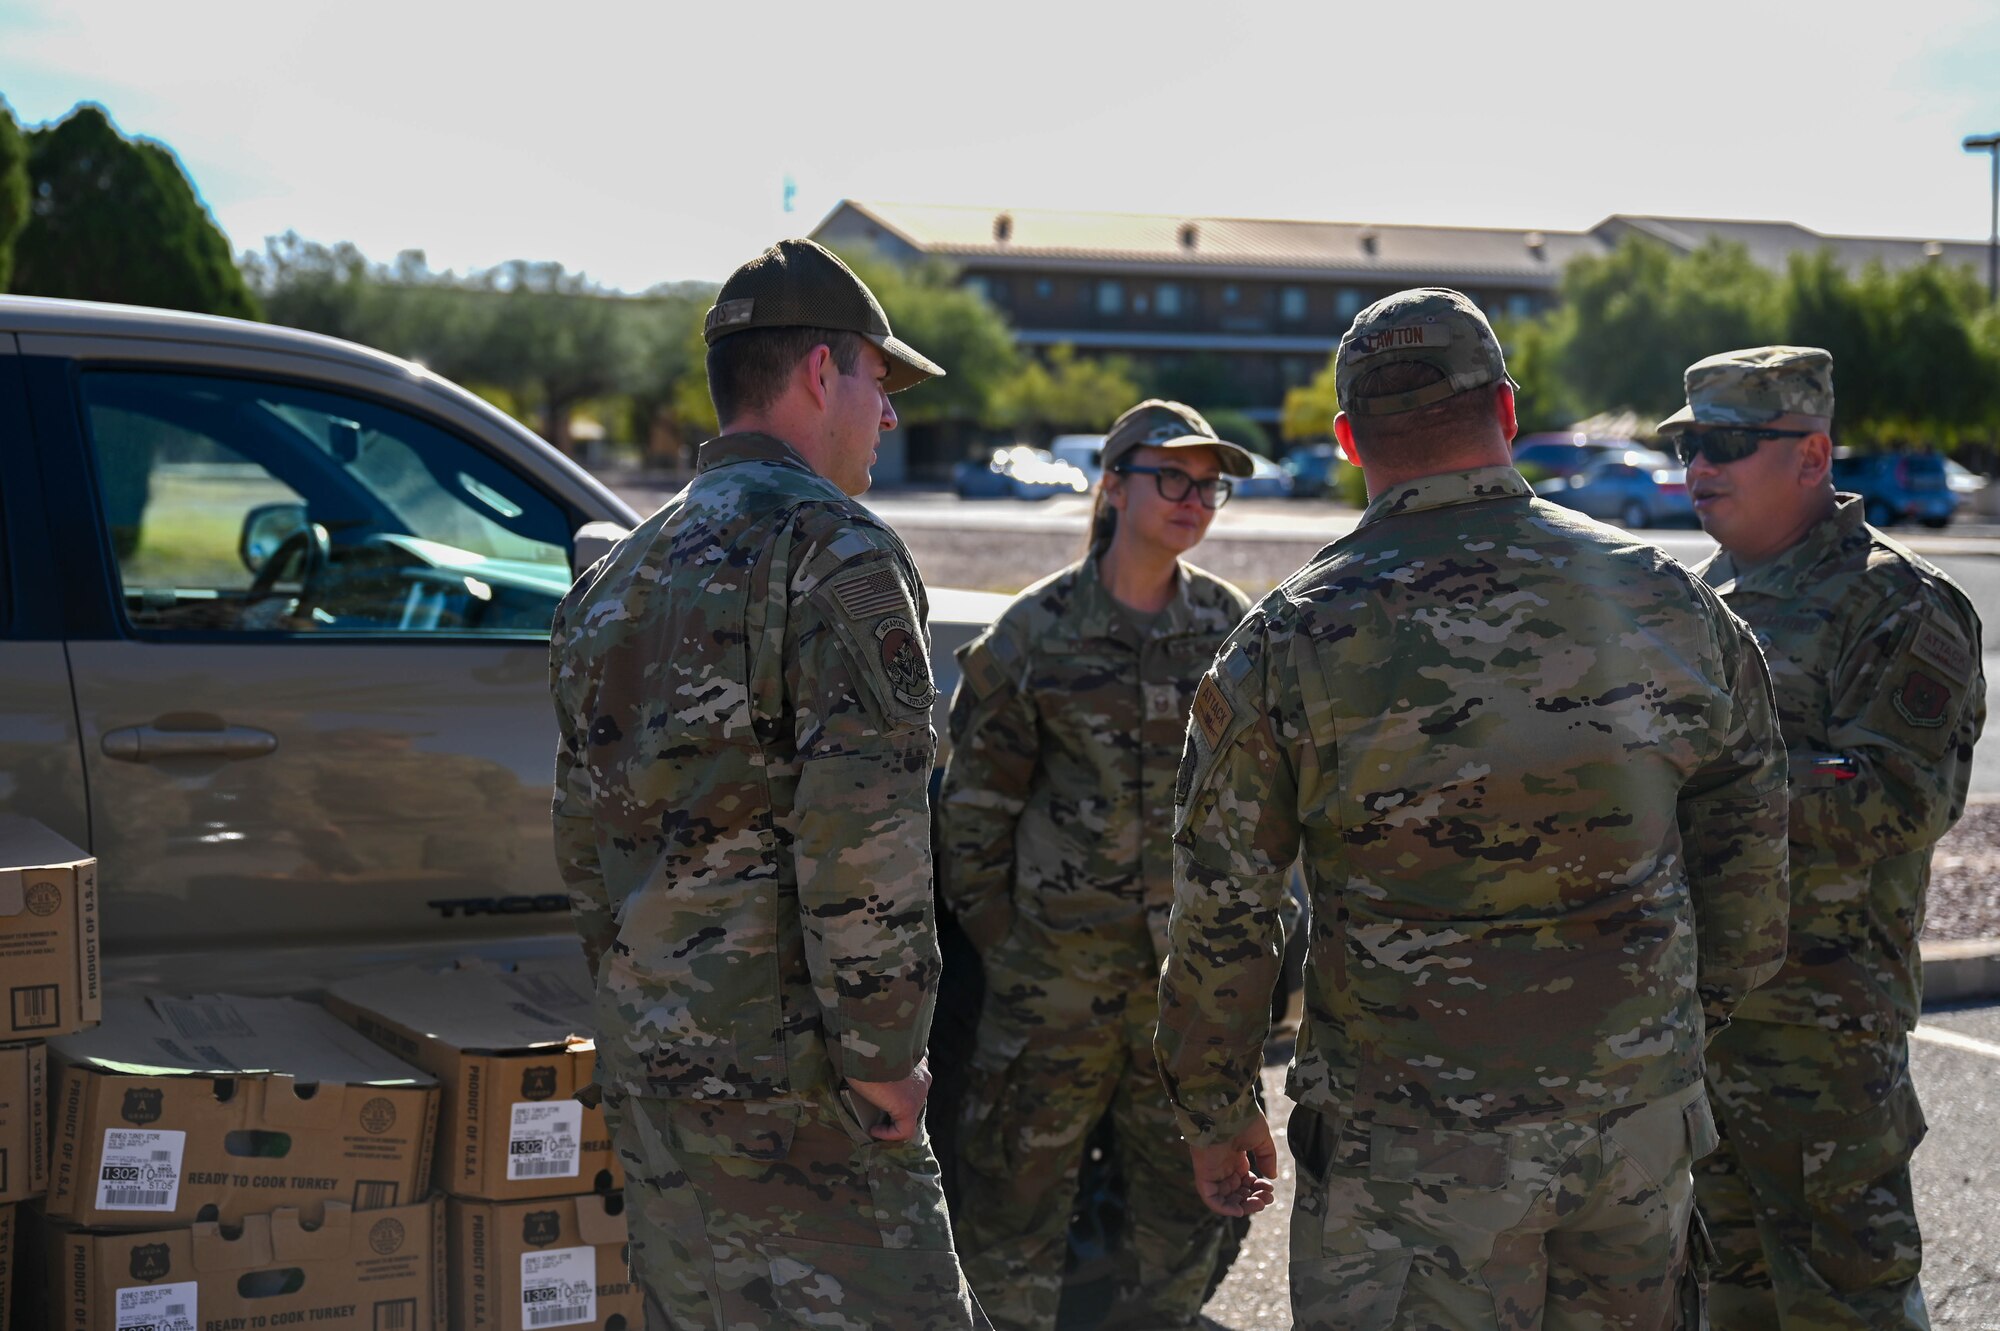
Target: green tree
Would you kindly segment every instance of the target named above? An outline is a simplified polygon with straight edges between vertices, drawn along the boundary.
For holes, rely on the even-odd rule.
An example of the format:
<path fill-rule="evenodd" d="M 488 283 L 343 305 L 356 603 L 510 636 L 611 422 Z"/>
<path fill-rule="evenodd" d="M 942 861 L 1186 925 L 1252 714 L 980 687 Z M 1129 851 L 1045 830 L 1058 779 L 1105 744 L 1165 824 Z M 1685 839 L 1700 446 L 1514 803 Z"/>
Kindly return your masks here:
<path fill-rule="evenodd" d="M 1780 322 L 1778 280 L 1753 262 L 1743 246 L 1712 242 L 1682 258 L 1650 239 L 1628 235 L 1609 255 L 1579 257 L 1564 271 L 1561 287 L 1563 302 L 1550 321 L 1549 332 L 1563 386 L 1586 414 L 1623 407 L 1663 417 L 1684 402 L 1683 370 L 1695 360 L 1717 351 L 1774 342 Z"/>
<path fill-rule="evenodd" d="M 0 97 L 0 292 L 8 291 L 13 265 L 15 244 L 28 216 L 29 194 L 26 141 L 9 105 L 4 97 Z"/>
<path fill-rule="evenodd" d="M 1834 358 L 1838 429 L 1842 442 L 1873 446 L 1950 443 L 1985 434 L 2000 411 L 2000 361 L 1984 335 L 1987 300 L 1979 281 L 1966 269 L 1927 265 L 1890 272 L 1877 262 L 1849 275 L 1825 252 L 1792 258 L 1784 284 L 1785 338 L 1794 343 L 1824 347 Z"/>
<path fill-rule="evenodd" d="M 1267 458 L 1273 456 L 1273 445 L 1268 433 L 1261 425 L 1238 408 L 1224 406 L 1211 408 L 1198 407 L 1219 438 L 1235 443 Z"/>
<path fill-rule="evenodd" d="M 1334 439 L 1334 418 L 1339 412 L 1335 383 L 1335 358 L 1331 356 L 1310 382 L 1288 389 L 1281 411 L 1280 434 L 1289 442 L 1297 443 Z"/>
<path fill-rule="evenodd" d="M 1027 359 L 1012 376 L 995 387 L 993 398 L 994 423 L 1026 432 L 1101 431 L 1120 413 L 1141 399 L 1132 365 L 1122 357 L 1080 358 L 1068 343 L 1051 347 L 1045 360 Z"/>
<path fill-rule="evenodd" d="M 896 336 L 944 368 L 947 374 L 895 399 L 898 416 L 907 425 L 924 425 L 957 422 L 993 423 L 995 390 L 1018 372 L 1021 362 L 1006 322 L 984 295 L 959 285 L 955 270 L 936 259 L 907 264 L 891 263 L 872 250 L 843 252 L 841 257 L 869 285 L 887 315 Z"/>
<path fill-rule="evenodd" d="M 464 377 L 524 388 L 526 401 L 538 414 L 543 436 L 566 454 L 574 451 L 570 428 L 572 412 L 583 401 L 628 389 L 637 365 L 638 344 L 625 301 L 609 296 L 581 274 L 569 272 L 560 264 L 513 261 L 485 274 L 491 286 L 502 295 L 491 305 L 482 340 L 475 347 Z"/>
<path fill-rule="evenodd" d="M 83 298 L 254 318 L 259 308 L 234 263 L 227 243 L 172 152 L 157 142 L 124 138 L 100 106 L 84 103 L 55 125 L 32 130 L 27 137 L 32 209 L 16 243 L 11 287 L 16 293 Z"/>

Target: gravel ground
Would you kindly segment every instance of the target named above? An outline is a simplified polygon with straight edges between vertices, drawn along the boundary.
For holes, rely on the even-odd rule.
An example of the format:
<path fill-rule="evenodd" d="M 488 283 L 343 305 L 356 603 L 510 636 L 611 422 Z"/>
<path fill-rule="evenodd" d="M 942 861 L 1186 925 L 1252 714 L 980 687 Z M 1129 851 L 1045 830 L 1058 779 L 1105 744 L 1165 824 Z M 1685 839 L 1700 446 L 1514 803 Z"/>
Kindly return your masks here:
<path fill-rule="evenodd" d="M 1924 937 L 1935 941 L 2000 937 L 2000 799 L 1979 799 L 1970 804 L 1963 818 L 1941 841 L 1934 852 Z"/>

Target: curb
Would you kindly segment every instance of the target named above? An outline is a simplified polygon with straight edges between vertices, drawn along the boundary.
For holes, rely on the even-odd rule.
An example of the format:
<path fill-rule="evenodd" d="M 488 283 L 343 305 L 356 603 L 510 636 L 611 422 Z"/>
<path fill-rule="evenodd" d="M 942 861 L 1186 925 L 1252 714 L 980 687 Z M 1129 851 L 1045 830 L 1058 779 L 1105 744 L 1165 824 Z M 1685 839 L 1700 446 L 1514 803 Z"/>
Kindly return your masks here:
<path fill-rule="evenodd" d="M 1919 943 L 1922 966 L 1923 1007 L 1927 1009 L 1945 1004 L 2000 998 L 2000 939 L 1972 939 Z"/>

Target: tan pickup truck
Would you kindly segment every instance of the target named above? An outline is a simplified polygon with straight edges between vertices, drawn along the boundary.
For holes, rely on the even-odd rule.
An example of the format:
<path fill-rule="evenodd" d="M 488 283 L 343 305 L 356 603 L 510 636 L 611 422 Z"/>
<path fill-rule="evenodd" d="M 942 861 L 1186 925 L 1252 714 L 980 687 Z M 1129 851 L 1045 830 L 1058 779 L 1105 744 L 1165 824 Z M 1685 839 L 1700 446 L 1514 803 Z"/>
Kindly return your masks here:
<path fill-rule="evenodd" d="M 547 623 L 576 566 L 637 519 L 604 485 L 502 412 L 418 365 L 328 337 L 230 320 L 77 302 L 0 297 L 0 810 L 36 818 L 100 859 L 106 972 L 111 984 L 254 992 L 306 990 L 365 966 L 476 953 L 499 957 L 575 947 L 552 857 L 548 810 L 555 730 L 546 693 Z M 990 617 L 1004 598 L 940 594 L 932 617 L 941 686 L 956 681 L 950 650 Z"/>

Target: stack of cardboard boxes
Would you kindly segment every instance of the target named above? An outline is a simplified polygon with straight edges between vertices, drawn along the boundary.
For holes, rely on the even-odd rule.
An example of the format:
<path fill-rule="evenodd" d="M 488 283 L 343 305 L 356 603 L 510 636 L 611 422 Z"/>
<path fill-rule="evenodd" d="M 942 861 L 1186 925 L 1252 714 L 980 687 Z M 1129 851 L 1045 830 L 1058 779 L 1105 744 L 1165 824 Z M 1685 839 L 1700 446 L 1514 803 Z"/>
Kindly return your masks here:
<path fill-rule="evenodd" d="M 595 1044 L 577 1033 L 591 1029 L 590 981 L 579 958 L 498 965 L 476 961 L 441 970 L 414 968 L 344 981 L 329 988 L 327 1008 L 376 1042 L 436 1078 L 443 1093 L 434 1183 L 447 1197 L 450 1326 L 456 1331 L 532 1331 L 569 1326 L 638 1331 L 644 1325 L 643 1296 L 628 1274 L 622 1180 L 601 1112 L 572 1098 L 591 1082 Z"/>
<path fill-rule="evenodd" d="M 628 1275 L 622 1180 L 601 1112 L 573 1098 L 592 1081 L 591 983 L 580 959 L 403 970 L 340 982 L 317 1005 L 292 998 L 105 996 L 100 992 L 95 860 L 35 822 L 0 815 L 0 1331 L 249 1331 L 298 1325 L 349 1331 L 538 1331 L 565 1326 L 640 1331 L 644 1296 Z"/>
<path fill-rule="evenodd" d="M 41 1200 L 50 1180 L 46 1040 L 94 1026 L 101 1012 L 95 860 L 39 823 L 13 815 L 0 815 L 0 1331 L 9 1324 L 13 1284 L 19 1272 L 15 1245 L 26 1225 L 28 1204 Z"/>
<path fill-rule="evenodd" d="M 443 1306 L 443 1206 L 428 1189 L 439 1098 L 436 1083 L 312 1005 L 290 998 L 197 997 L 107 1000 L 99 1028 L 51 1042 L 53 1157 L 44 1236 L 50 1268 L 51 1326 L 83 1331 L 144 1326 L 166 1331 L 300 1325 L 373 1331 L 429 1331 Z"/>

